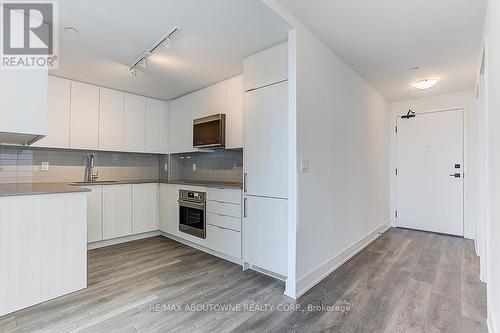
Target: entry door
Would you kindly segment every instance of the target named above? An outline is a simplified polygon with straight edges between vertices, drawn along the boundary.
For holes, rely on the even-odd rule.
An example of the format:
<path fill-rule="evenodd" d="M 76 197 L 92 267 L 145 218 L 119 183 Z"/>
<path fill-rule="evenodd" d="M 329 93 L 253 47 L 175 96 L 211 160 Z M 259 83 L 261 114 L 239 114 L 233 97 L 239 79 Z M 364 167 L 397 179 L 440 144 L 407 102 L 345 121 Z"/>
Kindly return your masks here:
<path fill-rule="evenodd" d="M 397 226 L 428 231 L 463 236 L 463 110 L 447 111 L 417 114 L 414 118 L 405 119 L 397 118 Z"/>

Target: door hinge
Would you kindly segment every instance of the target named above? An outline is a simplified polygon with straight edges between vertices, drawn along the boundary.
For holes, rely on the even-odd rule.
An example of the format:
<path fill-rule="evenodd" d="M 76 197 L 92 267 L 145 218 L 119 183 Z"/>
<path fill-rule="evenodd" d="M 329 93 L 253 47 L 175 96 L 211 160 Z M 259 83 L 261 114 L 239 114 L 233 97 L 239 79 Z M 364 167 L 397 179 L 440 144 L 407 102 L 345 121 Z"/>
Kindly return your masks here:
<path fill-rule="evenodd" d="M 395 174 L 398 175 L 398 169 L 396 167 L 395 172 Z"/>
<path fill-rule="evenodd" d="M 396 209 L 395 214 L 396 219 L 398 216 L 398 211 Z"/>
<path fill-rule="evenodd" d="M 395 133 L 398 133 L 398 128 L 399 127 L 395 126 Z"/>

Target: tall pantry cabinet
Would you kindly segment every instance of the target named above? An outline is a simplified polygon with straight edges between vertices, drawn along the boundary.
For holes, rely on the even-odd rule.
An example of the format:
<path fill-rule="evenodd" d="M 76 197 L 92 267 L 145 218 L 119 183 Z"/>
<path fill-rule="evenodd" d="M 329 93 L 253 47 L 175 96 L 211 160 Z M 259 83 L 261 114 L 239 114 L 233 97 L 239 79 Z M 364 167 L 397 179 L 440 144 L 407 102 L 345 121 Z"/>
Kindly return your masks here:
<path fill-rule="evenodd" d="M 288 174 L 288 43 L 283 43 L 249 57 L 244 61 L 245 95 L 244 136 L 245 145 L 244 154 L 244 237 L 243 254 L 244 262 L 255 268 L 274 273 L 284 278 L 287 274 L 287 248 Z"/>

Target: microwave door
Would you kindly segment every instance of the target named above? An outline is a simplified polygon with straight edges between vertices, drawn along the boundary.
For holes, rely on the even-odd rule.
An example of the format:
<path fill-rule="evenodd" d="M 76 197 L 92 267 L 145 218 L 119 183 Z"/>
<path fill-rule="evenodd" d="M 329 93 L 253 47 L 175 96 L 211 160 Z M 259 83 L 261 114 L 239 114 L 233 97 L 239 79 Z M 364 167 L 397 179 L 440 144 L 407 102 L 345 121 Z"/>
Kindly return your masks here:
<path fill-rule="evenodd" d="M 221 147 L 225 145 L 225 115 L 221 114 L 198 119 L 195 120 L 193 124 L 193 146 L 201 148 L 206 147 Z"/>

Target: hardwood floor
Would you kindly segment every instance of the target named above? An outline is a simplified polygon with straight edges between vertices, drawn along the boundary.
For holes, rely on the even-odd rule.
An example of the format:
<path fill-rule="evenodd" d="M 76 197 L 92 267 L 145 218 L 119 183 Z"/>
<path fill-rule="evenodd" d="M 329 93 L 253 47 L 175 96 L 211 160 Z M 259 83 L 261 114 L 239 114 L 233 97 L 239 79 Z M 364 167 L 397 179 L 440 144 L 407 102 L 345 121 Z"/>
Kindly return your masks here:
<path fill-rule="evenodd" d="M 472 241 L 454 237 L 401 229 L 391 229 L 295 302 L 283 295 L 284 283 L 252 271 L 242 271 L 241 267 L 160 236 L 89 251 L 88 262 L 88 288 L 83 290 L 0 318 L 0 332 L 263 332 L 468 332 L 486 332 L 486 286 L 478 281 L 479 262 L 474 253 Z M 195 308 L 186 308 L 192 304 L 208 306 L 233 306 L 232 311 L 220 311 L 217 307 L 202 312 Z M 259 309 L 248 309 L 259 304 Z"/>

